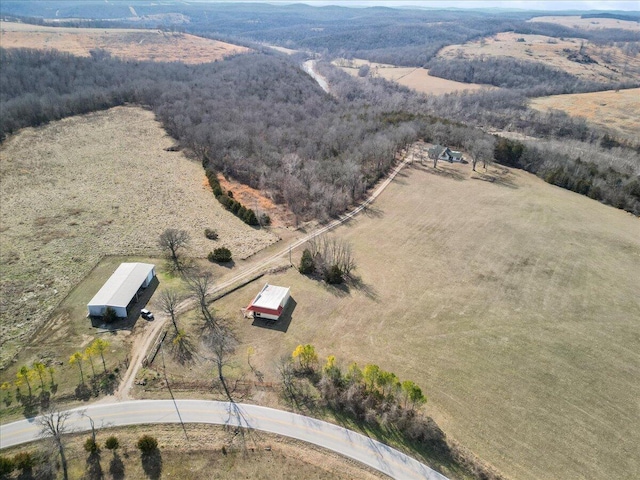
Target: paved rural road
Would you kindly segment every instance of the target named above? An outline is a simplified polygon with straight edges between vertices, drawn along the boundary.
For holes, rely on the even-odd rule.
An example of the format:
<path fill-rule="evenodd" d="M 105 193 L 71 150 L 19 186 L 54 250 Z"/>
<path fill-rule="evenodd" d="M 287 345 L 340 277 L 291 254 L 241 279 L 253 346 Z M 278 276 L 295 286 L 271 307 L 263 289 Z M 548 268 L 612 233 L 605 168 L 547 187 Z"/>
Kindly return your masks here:
<path fill-rule="evenodd" d="M 88 415 L 98 427 L 110 427 L 140 424 L 156 424 L 199 423 L 238 426 L 269 432 L 294 438 L 326 448 L 367 465 L 396 479 L 403 480 L 448 480 L 444 476 L 402 453 L 388 446 L 360 434 L 329 423 L 292 413 L 254 405 L 200 400 L 140 400 L 104 405 L 91 405 L 84 408 L 71 410 L 72 414 L 66 424 L 74 432 L 91 430 Z M 0 426 L 0 449 L 28 442 L 38 438 L 39 429 L 34 419 L 27 419 Z"/>

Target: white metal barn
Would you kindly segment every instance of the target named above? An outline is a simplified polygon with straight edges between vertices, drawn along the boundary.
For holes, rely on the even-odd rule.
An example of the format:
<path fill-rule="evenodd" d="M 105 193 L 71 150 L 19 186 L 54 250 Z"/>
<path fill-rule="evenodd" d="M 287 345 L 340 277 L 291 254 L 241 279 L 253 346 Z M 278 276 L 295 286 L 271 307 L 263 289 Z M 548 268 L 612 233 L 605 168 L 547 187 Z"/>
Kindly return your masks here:
<path fill-rule="evenodd" d="M 87 305 L 89 316 L 103 316 L 107 308 L 110 307 L 115 311 L 117 316 L 121 318 L 127 317 L 128 313 L 127 308 L 133 299 L 137 300 L 139 290 L 148 286 L 155 276 L 155 265 L 143 263 L 122 263 L 115 271 L 102 287 Z"/>
<path fill-rule="evenodd" d="M 278 320 L 280 316 L 285 308 L 290 297 L 290 288 L 272 285 L 266 284 L 245 310 L 253 312 L 254 318 L 262 318 L 272 320 Z"/>

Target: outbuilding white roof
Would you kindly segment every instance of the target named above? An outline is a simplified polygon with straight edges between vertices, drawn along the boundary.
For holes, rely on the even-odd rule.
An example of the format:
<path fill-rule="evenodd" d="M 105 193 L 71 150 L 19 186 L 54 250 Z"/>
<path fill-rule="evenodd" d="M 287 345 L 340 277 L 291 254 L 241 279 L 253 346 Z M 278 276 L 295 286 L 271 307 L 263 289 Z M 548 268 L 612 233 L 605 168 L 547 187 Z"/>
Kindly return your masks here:
<path fill-rule="evenodd" d="M 156 267 L 152 264 L 140 263 L 122 263 L 116 270 L 88 304 L 88 306 L 97 306 L 126 307 L 145 281 L 149 274 Z"/>
<path fill-rule="evenodd" d="M 266 284 L 253 301 L 250 306 L 272 310 L 278 310 L 279 307 L 284 298 L 289 294 L 290 288 Z"/>

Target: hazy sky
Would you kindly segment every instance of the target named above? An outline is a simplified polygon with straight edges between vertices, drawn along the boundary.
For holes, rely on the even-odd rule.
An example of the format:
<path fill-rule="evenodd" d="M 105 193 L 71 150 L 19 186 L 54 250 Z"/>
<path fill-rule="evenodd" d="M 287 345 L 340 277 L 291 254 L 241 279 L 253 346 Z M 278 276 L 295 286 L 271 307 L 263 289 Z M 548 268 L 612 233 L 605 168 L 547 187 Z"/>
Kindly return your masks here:
<path fill-rule="evenodd" d="M 403 6 L 445 8 L 506 8 L 532 10 L 617 10 L 640 11 L 640 0 L 559 0 L 553 1 L 543 0 L 421 0 L 301 0 L 297 3 L 305 3 L 313 5 L 328 5 L 357 6 L 361 7 L 378 5 L 387 6 Z M 268 3 L 294 3 L 293 1 L 279 0 L 262 0 Z"/>

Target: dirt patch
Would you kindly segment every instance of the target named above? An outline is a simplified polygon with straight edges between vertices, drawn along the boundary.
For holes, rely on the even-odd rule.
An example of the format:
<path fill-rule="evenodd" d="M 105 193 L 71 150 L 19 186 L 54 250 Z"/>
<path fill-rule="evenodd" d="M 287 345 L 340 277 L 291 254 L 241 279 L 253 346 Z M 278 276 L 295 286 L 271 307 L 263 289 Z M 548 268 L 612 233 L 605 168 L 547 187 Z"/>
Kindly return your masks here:
<path fill-rule="evenodd" d="M 291 227 L 295 225 L 295 216 L 285 205 L 277 204 L 271 199 L 260 191 L 226 178 L 222 175 L 217 175 L 223 189 L 228 192 L 232 192 L 234 198 L 247 208 L 253 209 L 259 219 L 262 214 L 267 214 L 271 219 L 271 227 Z"/>
<path fill-rule="evenodd" d="M 634 21 L 630 21 L 607 18 L 582 18 L 579 16 L 542 16 L 530 19 L 529 22 L 537 22 L 552 23 L 568 27 L 586 30 L 617 29 L 622 29 L 640 32 L 640 23 Z"/>
<path fill-rule="evenodd" d="M 587 80 L 606 83 L 618 81 L 640 80 L 640 56 L 632 57 L 624 53 L 622 49 L 614 46 L 599 46 L 578 38 L 567 38 L 561 39 L 540 35 L 519 34 L 512 32 L 503 32 L 496 35 L 460 45 L 447 46 L 438 53 L 438 57 L 448 58 L 506 57 L 521 60 L 537 61 Z M 590 58 L 593 62 L 585 62 L 580 59 Z"/>
<path fill-rule="evenodd" d="M 195 64 L 212 62 L 233 54 L 249 52 L 248 48 L 186 34 L 164 32 L 157 30 L 64 28 L 40 26 L 7 22 L 0 22 L 0 42 L 4 48 L 26 48 L 58 50 L 80 56 L 90 56 L 91 50 L 102 49 L 117 57 L 134 60 L 148 60 L 168 62 L 176 61 L 191 64 Z"/>
<path fill-rule="evenodd" d="M 338 66 L 347 73 L 355 77 L 358 77 L 358 70 L 361 66 L 366 64 L 371 66 L 370 75 L 374 77 L 381 77 L 407 87 L 424 94 L 443 95 L 449 93 L 466 90 L 471 91 L 494 87 L 477 84 L 471 84 L 453 81 L 437 77 L 430 76 L 428 70 L 423 68 L 401 67 L 393 65 L 375 63 L 360 59 L 348 59 L 350 60 L 339 59 L 333 63 Z"/>
<path fill-rule="evenodd" d="M 573 116 L 582 117 L 588 121 L 608 131 L 617 137 L 622 137 L 632 141 L 638 141 L 639 122 L 638 117 L 640 110 L 640 89 L 632 89 L 578 94 L 558 95 L 538 98 L 530 100 L 530 106 L 538 110 L 543 111 L 554 109 L 563 111 Z"/>
<path fill-rule="evenodd" d="M 28 128 L 9 138 L 0 148 L 0 195 L 2 199 L 0 245 L 2 253 L 0 268 L 0 321 L 3 329 L 1 365 L 11 357 L 68 293 L 104 255 L 160 255 L 157 239 L 163 230 L 170 227 L 188 230 L 191 237 L 189 256 L 204 258 L 215 246 L 226 245 L 239 260 L 279 240 L 273 233 L 249 227 L 223 208 L 202 183 L 203 169 L 199 163 L 188 159 L 180 152 L 165 151 L 174 142 L 155 120 L 152 112 L 133 107 L 119 107 L 110 110 L 62 120 L 37 129 Z M 214 242 L 204 238 L 205 227 L 217 230 L 220 239 Z"/>

